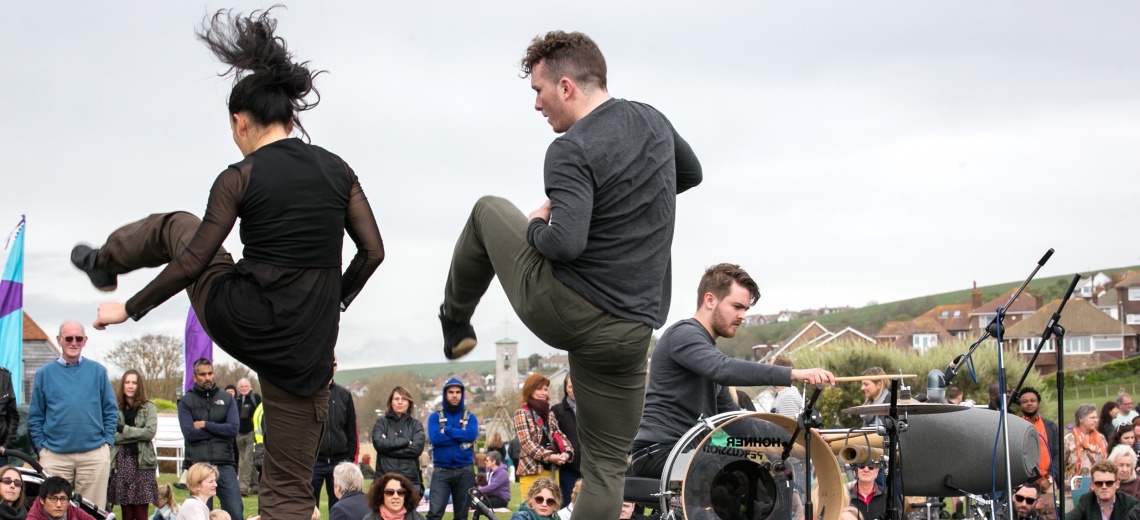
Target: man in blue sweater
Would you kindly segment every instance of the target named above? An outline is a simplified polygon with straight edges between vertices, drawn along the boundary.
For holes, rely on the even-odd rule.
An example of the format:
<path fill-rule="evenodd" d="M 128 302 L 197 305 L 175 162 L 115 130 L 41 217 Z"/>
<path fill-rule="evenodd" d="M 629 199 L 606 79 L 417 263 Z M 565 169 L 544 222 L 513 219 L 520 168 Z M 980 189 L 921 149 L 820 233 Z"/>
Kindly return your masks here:
<path fill-rule="evenodd" d="M 426 520 L 440 520 L 444 514 L 449 497 L 453 503 L 453 519 L 466 520 L 469 500 L 468 491 L 475 486 L 473 466 L 474 445 L 479 432 L 477 418 L 465 409 L 465 387 L 459 379 L 451 378 L 443 386 L 443 408 L 428 417 L 427 428 L 432 447 L 432 457 L 434 466 L 429 487 L 429 510 Z"/>
<path fill-rule="evenodd" d="M 97 362 L 83 358 L 81 354 L 87 340 L 83 326 L 74 321 L 67 321 L 61 325 L 57 340 L 63 355 L 54 363 L 47 363 L 35 373 L 29 416 L 29 430 L 43 468 L 47 473 L 64 478 L 73 483 L 77 492 L 101 507 L 105 507 L 110 466 L 110 445 L 114 442 L 118 417 L 116 401 L 105 367 Z"/>

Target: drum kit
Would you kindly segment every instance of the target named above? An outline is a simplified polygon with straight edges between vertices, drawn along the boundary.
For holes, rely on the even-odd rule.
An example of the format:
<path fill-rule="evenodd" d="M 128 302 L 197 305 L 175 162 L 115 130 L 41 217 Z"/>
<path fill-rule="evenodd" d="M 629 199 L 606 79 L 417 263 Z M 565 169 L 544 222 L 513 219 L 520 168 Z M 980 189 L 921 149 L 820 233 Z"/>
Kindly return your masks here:
<path fill-rule="evenodd" d="M 659 512 L 661 520 L 713 520 L 805 519 L 837 520 L 849 501 L 849 488 L 843 484 L 841 462 L 850 466 L 877 465 L 886 473 L 888 507 L 885 520 L 927 520 L 940 518 L 943 496 L 967 496 L 983 503 L 991 488 L 991 464 L 998 412 L 959 405 L 920 402 L 909 398 L 909 389 L 900 387 L 900 380 L 917 376 L 904 374 L 840 378 L 836 381 L 891 380 L 893 402 L 846 408 L 843 414 L 883 416 L 884 427 L 848 429 L 819 429 L 819 413 L 812 409 L 823 385 L 819 385 L 799 418 L 770 413 L 733 411 L 702 419 L 679 439 L 670 453 L 660 480 L 627 477 L 626 500 L 638 502 Z M 1026 459 L 1011 469 L 1015 481 L 1026 482 L 1036 478 L 1037 448 L 1036 433 L 1027 421 L 1023 427 L 1010 424 L 1010 435 L 1016 438 L 1009 451 Z M 909 507 L 913 510 L 903 515 L 897 510 L 903 495 L 923 497 Z M 803 476 L 814 475 L 814 481 Z"/>

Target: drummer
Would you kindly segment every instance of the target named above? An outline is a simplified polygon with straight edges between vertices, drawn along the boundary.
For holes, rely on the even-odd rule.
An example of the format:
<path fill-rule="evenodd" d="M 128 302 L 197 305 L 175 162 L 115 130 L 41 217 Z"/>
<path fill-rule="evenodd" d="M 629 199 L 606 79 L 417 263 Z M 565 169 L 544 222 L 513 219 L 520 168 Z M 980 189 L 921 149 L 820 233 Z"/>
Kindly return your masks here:
<path fill-rule="evenodd" d="M 734 337 L 748 310 L 760 297 L 756 282 L 738 265 L 723 263 L 706 269 L 698 288 L 697 310 L 693 318 L 677 322 L 663 333 L 652 354 L 643 416 L 631 448 L 631 465 L 627 475 L 651 478 L 661 478 L 671 448 L 699 418 L 741 409 L 733 401 L 728 391 L 728 386 L 759 386 L 768 385 L 789 386 L 793 381 L 834 384 L 834 374 L 821 368 L 797 369 L 763 364 L 731 358 L 716 349 L 715 340 L 719 337 Z"/>

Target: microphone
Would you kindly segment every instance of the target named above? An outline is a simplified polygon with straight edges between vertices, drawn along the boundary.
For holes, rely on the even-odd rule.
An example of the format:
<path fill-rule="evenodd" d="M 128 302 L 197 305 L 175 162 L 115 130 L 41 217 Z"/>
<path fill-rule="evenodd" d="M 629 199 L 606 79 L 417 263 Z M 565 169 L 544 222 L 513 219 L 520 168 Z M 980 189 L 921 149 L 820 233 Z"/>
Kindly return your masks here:
<path fill-rule="evenodd" d="M 929 402 L 936 403 L 945 403 L 946 380 L 944 372 L 936 368 L 930 371 L 927 376 L 927 398 Z"/>
<path fill-rule="evenodd" d="M 483 515 L 491 519 L 498 518 L 492 509 L 482 502 L 481 498 L 482 494 L 475 488 L 470 488 L 469 492 L 472 507 L 478 510 Z"/>

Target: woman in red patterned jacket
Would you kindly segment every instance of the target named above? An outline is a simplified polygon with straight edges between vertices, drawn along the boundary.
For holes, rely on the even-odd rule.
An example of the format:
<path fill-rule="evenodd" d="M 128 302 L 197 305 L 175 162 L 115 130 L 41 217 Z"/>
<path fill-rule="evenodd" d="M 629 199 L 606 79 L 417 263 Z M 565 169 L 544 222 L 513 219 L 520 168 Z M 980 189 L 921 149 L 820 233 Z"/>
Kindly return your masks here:
<path fill-rule="evenodd" d="M 559 428 L 557 420 L 551 411 L 548 399 L 549 379 L 537 373 L 529 376 L 524 383 L 520 396 L 521 408 L 514 413 L 514 424 L 521 447 L 519 461 L 517 467 L 521 494 L 525 496 L 533 483 L 539 478 L 546 477 L 554 478 L 553 466 L 562 466 L 574 458 L 573 448 Z"/>

